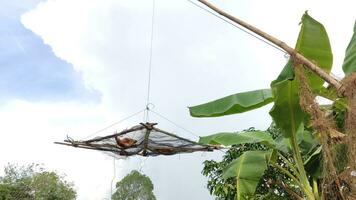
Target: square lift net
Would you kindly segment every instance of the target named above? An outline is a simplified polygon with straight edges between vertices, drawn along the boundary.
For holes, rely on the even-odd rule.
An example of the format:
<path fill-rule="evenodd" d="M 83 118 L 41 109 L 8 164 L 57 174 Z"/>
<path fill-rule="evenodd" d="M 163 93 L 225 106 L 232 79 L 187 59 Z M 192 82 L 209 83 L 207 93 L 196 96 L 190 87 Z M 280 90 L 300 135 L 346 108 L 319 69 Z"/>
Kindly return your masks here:
<path fill-rule="evenodd" d="M 54 142 L 57 144 L 65 145 L 75 147 L 96 150 L 112 153 L 116 156 L 132 156 L 136 155 L 145 156 L 172 155 L 180 153 L 190 153 L 198 151 L 212 151 L 220 148 L 216 146 L 205 145 L 183 138 L 155 127 L 156 123 L 141 123 L 138 125 L 133 127 L 111 135 L 93 138 L 93 139 L 78 141 L 69 138 L 63 142 Z"/>

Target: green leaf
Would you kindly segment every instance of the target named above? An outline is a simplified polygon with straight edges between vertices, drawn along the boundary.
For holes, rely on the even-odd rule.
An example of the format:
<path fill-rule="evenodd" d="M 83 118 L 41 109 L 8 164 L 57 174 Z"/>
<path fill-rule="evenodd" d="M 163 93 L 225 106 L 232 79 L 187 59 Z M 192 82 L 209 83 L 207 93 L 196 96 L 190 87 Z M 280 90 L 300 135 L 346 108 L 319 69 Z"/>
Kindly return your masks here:
<path fill-rule="evenodd" d="M 323 25 L 311 17 L 310 17 L 306 11 L 302 18 L 302 26 L 299 35 L 296 47 L 296 50 L 310 60 L 315 63 L 322 68 L 325 72 L 330 72 L 332 66 L 333 58 L 330 42 L 326 31 Z M 320 77 L 309 71 L 308 70 L 307 75 L 310 82 L 312 89 L 316 89 L 321 87 L 324 82 Z"/>
<path fill-rule="evenodd" d="M 310 17 L 306 11 L 302 18 L 301 24 L 302 24 L 295 49 L 297 51 L 320 67 L 326 72 L 330 72 L 332 65 L 333 57 L 330 42 L 326 31 L 323 25 L 311 17 Z M 294 80 L 293 61 L 290 59 L 278 77 L 274 82 L 279 82 L 287 80 Z M 306 75 L 311 85 L 312 89 L 317 89 L 323 86 L 324 81 L 312 72 L 306 69 Z"/>
<path fill-rule="evenodd" d="M 320 89 L 314 91 L 317 95 L 323 97 L 332 101 L 335 101 L 339 99 L 337 92 L 334 87 L 330 87 L 326 88 L 324 87 L 323 87 L 319 88 Z"/>
<path fill-rule="evenodd" d="M 347 108 L 347 103 L 345 98 L 340 98 L 337 93 L 336 89 L 334 87 L 330 87 L 324 88 L 326 87 L 322 87 L 317 90 L 314 91 L 317 95 L 323 97 L 332 101 L 333 101 L 333 106 L 337 107 L 339 109 L 343 110 Z"/>
<path fill-rule="evenodd" d="M 297 144 L 299 145 L 302 155 L 307 155 L 312 153 L 312 152 L 319 144 L 318 140 L 315 139 L 313 135 L 309 130 L 305 129 L 304 123 L 302 123 L 298 129 L 296 135 Z"/>
<path fill-rule="evenodd" d="M 276 80 L 271 83 L 271 87 L 275 98 L 273 107 L 270 112 L 270 113 L 278 128 L 280 128 L 284 136 L 288 138 L 296 134 L 298 128 L 304 120 L 305 115 L 299 104 L 299 83 L 297 79 L 294 79 L 292 64 L 294 63 L 290 60 L 286 65 Z M 332 64 L 332 56 L 331 49 L 328 37 L 324 26 L 309 16 L 307 12 L 302 16 L 302 25 L 296 46 L 297 51 L 320 66 L 326 71 L 330 71 Z M 306 75 L 313 90 L 316 90 L 322 87 L 324 81 L 306 69 Z"/>
<path fill-rule="evenodd" d="M 237 183 L 236 187 L 237 191 L 237 199 L 239 200 L 246 199 L 246 195 L 247 196 L 254 194 L 257 186 L 264 172 L 267 168 L 267 164 L 271 153 L 270 151 L 246 151 L 238 158 L 232 161 L 227 167 L 224 171 L 223 176 L 224 180 L 232 177 L 236 177 Z"/>
<path fill-rule="evenodd" d="M 247 92 L 239 93 L 232 95 L 210 102 L 197 106 L 189 107 L 190 115 L 194 117 L 216 117 L 233 114 L 241 113 L 255 109 L 271 103 L 273 99 L 272 93 L 270 89 L 263 89 L 259 90 L 251 91 Z"/>
<path fill-rule="evenodd" d="M 305 161 L 304 163 L 305 167 L 305 169 L 312 177 L 317 178 L 322 178 L 323 176 L 323 170 L 322 155 L 321 150 L 322 152 L 322 148 L 320 145 Z"/>
<path fill-rule="evenodd" d="M 208 136 L 202 137 L 200 137 L 199 143 L 206 144 L 222 145 L 227 146 L 249 143 L 262 143 L 268 146 L 272 147 L 276 146 L 275 142 L 271 136 L 268 132 L 260 131 L 245 131 L 247 132 L 237 133 L 219 133 Z"/>
<path fill-rule="evenodd" d="M 302 123 L 298 129 L 296 133 L 296 139 L 302 153 L 302 155 L 306 155 L 311 153 L 310 152 L 318 145 L 319 145 L 318 141 L 315 139 L 310 131 L 304 129 L 304 124 Z M 283 137 L 283 135 L 279 135 L 275 140 L 276 146 L 275 148 L 284 153 L 289 153 L 292 149 L 292 147 L 289 138 Z"/>
<path fill-rule="evenodd" d="M 305 161 L 304 163 L 306 171 L 313 177 L 316 178 L 323 178 L 325 174 L 325 170 L 323 166 L 324 164 L 322 152 L 322 147 L 320 146 L 316 148 L 316 149 Z M 333 161 L 334 166 L 335 166 L 338 173 L 342 172 L 347 166 L 347 156 L 345 156 L 347 153 L 347 146 L 344 144 L 336 144 L 331 148 L 331 152 L 334 157 L 335 160 Z"/>
<path fill-rule="evenodd" d="M 297 130 L 301 123 L 303 122 L 305 115 L 300 106 L 299 103 L 298 85 L 297 80 L 290 81 L 286 80 L 271 86 L 275 92 L 275 102 L 273 107 L 270 112 L 270 114 L 275 122 L 276 126 L 280 128 L 284 136 L 288 138 L 297 133 Z"/>
<path fill-rule="evenodd" d="M 279 136 L 275 139 L 277 146 L 276 144 L 276 149 L 277 149 L 282 152 L 285 153 L 289 153 L 291 150 L 290 140 L 282 135 L 280 136 Z"/>
<path fill-rule="evenodd" d="M 291 82 L 294 78 L 294 71 L 292 67 L 293 65 L 293 61 L 290 59 L 284 67 L 279 75 L 276 80 L 275 80 L 270 84 L 276 84 L 280 82 L 286 81 L 287 80 L 291 80 Z"/>
<path fill-rule="evenodd" d="M 354 27 L 354 32 L 350 42 L 346 50 L 346 52 L 343 65 L 342 67 L 345 74 L 348 75 L 354 72 L 356 72 L 356 21 Z"/>

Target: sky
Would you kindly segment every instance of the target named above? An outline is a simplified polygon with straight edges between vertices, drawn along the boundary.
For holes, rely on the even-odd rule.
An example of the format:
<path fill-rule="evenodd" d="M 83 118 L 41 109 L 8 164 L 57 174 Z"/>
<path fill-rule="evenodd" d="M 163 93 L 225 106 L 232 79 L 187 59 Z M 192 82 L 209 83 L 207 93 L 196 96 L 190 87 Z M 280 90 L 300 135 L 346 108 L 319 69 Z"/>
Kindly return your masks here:
<path fill-rule="evenodd" d="M 75 139 L 84 139 L 99 129 L 143 109 L 146 103 L 151 31 L 152 1 L 142 0 L 123 1 L 113 0 L 25 0 L 0 1 L 0 135 L 0 172 L 7 163 L 43 163 L 45 167 L 67 175 L 67 179 L 74 182 L 80 200 L 109 199 L 111 183 L 116 182 L 133 169 L 139 169 L 150 177 L 155 187 L 154 193 L 158 199 L 213 199 L 206 188 L 206 179 L 201 174 L 203 160 L 210 159 L 221 160 L 222 152 L 185 154 L 144 159 L 140 158 L 115 159 L 103 153 L 54 145 L 53 141 L 61 141 L 68 135 Z M 272 105 L 250 112 L 237 115 L 206 119 L 189 117 L 187 106 L 195 105 L 238 92 L 266 88 L 283 67 L 287 60 L 284 54 L 188 2 L 180 0 L 155 0 L 150 102 L 154 104 L 154 110 L 174 122 L 200 136 L 225 131 L 237 131 L 252 127 L 265 130 L 271 122 L 268 112 Z M 310 15 L 324 24 L 328 32 L 334 55 L 334 75 L 342 78 L 341 66 L 345 49 L 352 34 L 355 17 L 353 10 L 356 5 L 350 1 L 327 2 L 319 0 L 285 1 L 279 0 L 272 2 L 254 0 L 244 1 L 233 1 L 211 0 L 212 3 L 271 34 L 293 46 L 298 35 L 300 19 L 306 9 Z M 193 140 L 199 138 L 151 113 L 150 120 L 158 123 L 158 127 Z M 109 134 L 142 122 L 144 116 L 138 115 L 105 131 L 101 135 Z"/>

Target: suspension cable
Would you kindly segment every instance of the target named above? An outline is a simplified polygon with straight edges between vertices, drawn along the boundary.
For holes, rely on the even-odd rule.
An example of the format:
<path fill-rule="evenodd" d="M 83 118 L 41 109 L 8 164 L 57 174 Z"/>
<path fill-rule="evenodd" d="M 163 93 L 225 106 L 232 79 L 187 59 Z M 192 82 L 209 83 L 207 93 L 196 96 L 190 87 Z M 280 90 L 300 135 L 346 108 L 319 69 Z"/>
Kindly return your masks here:
<path fill-rule="evenodd" d="M 116 161 L 114 156 L 113 158 L 113 177 L 111 183 L 111 189 L 110 193 L 111 191 L 110 198 L 111 199 L 112 199 L 113 191 L 114 180 L 116 179 Z"/>
<path fill-rule="evenodd" d="M 148 106 L 150 102 L 150 98 L 151 82 L 152 61 L 153 53 L 153 47 L 154 31 L 154 27 L 155 5 L 155 0 L 153 0 L 152 4 L 152 8 L 151 25 L 151 31 L 150 44 L 150 48 L 148 72 L 148 78 L 147 89 L 147 93 L 146 106 L 144 115 L 145 121 L 148 121 L 149 119 L 149 108 Z"/>
<path fill-rule="evenodd" d="M 197 137 L 198 139 L 199 137 L 199 136 L 193 132 L 176 123 L 168 118 L 159 113 L 152 110 L 151 111 L 151 112 L 164 119 L 172 124 L 177 127 L 185 131 L 193 136 Z"/>
<path fill-rule="evenodd" d="M 143 109 L 124 118 L 109 125 L 95 132 L 94 132 L 91 134 L 82 139 L 83 140 L 85 140 L 91 137 L 108 129 L 125 121 L 145 111 L 146 109 L 147 108 Z"/>
<path fill-rule="evenodd" d="M 222 20 L 235 27 L 240 30 L 257 39 L 268 45 L 273 48 L 278 50 L 284 53 L 285 54 L 287 54 L 287 52 L 279 47 L 264 39 L 245 29 L 239 26 L 231 21 L 220 16 L 210 10 L 209 10 L 201 5 L 196 3 L 191 0 L 186 0 L 189 2 L 199 8 Z"/>

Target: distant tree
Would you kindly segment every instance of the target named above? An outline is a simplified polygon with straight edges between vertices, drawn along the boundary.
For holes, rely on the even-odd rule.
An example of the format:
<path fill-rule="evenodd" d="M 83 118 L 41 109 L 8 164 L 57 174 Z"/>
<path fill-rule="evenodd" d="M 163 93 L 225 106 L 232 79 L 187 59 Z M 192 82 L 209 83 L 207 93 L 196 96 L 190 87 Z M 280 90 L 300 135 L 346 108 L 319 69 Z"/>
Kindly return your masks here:
<path fill-rule="evenodd" d="M 156 198 L 153 193 L 153 189 L 154 187 L 150 179 L 146 176 L 135 170 L 133 170 L 130 174 L 126 175 L 121 181 L 117 182 L 116 186 L 116 190 L 114 194 L 112 196 L 112 200 L 156 200 Z"/>
<path fill-rule="evenodd" d="M 55 172 L 45 171 L 41 166 L 36 164 L 32 164 L 27 166 L 21 166 L 9 164 L 5 168 L 5 173 L 3 177 L 0 177 L 0 200 L 74 200 L 76 197 L 76 192 L 73 188 L 73 184 L 68 182 L 64 180 L 64 177 L 59 175 Z"/>

